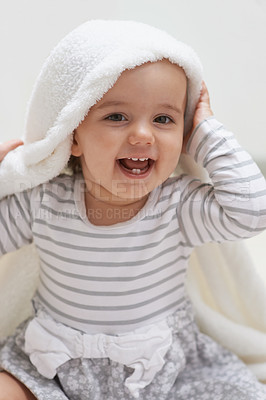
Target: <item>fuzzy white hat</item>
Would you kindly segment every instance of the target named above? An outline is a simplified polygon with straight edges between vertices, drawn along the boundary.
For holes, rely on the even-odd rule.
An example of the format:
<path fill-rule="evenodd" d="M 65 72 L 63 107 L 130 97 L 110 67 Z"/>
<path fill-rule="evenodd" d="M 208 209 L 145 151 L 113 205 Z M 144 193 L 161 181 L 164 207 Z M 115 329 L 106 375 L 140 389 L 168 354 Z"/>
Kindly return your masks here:
<path fill-rule="evenodd" d="M 147 62 L 153 62 L 166 58 L 183 68 L 186 74 L 188 82 L 188 98 L 185 119 L 185 133 L 191 128 L 193 115 L 200 93 L 202 77 L 202 66 L 195 52 L 188 46 L 160 30 L 142 23 L 127 21 L 96 20 L 86 22 L 77 28 L 60 41 L 46 61 L 36 82 L 29 104 L 26 121 L 26 127 L 24 138 L 25 145 L 8 154 L 1 164 L 0 171 L 0 198 L 12 193 L 21 191 L 38 185 L 51 179 L 59 174 L 65 166 L 70 156 L 72 133 L 84 118 L 90 109 L 114 84 L 124 70 L 133 68 Z"/>

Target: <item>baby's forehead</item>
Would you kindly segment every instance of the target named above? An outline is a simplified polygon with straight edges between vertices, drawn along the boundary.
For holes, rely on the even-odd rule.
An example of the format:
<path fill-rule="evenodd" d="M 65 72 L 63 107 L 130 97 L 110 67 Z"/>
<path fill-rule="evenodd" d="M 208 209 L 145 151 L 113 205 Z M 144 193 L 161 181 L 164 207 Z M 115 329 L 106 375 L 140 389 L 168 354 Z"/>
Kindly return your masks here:
<path fill-rule="evenodd" d="M 182 67 L 169 61 L 168 59 L 163 59 L 158 61 L 152 62 L 147 62 L 136 66 L 132 68 L 123 70 L 119 76 L 116 81 L 108 91 L 114 91 L 119 87 L 123 87 L 127 89 L 126 85 L 130 83 L 133 87 L 139 88 L 139 85 L 143 85 L 143 83 L 148 82 L 151 86 L 151 90 L 154 83 L 154 85 L 160 81 L 161 83 L 166 85 L 170 83 L 179 85 L 183 87 L 187 87 L 187 77 L 185 72 Z"/>
<path fill-rule="evenodd" d="M 183 109 L 186 101 L 187 93 L 187 80 L 186 75 L 183 69 L 167 60 L 164 59 L 160 61 L 144 63 L 131 69 L 124 70 L 114 84 L 91 109 L 101 109 L 111 107 L 134 104 L 138 103 L 146 108 L 148 104 L 158 105 L 166 104 Z"/>
<path fill-rule="evenodd" d="M 179 65 L 172 63 L 167 59 L 163 59 L 158 61 L 152 62 L 147 62 L 130 69 L 125 69 L 121 74 L 113 86 L 113 88 L 124 83 L 125 82 L 131 82 L 134 86 L 138 86 L 138 84 L 143 84 L 143 82 L 148 81 L 151 85 L 154 81 L 154 84 L 161 80 L 162 85 L 171 82 L 174 84 L 178 84 L 187 85 L 187 78 L 184 70 Z"/>

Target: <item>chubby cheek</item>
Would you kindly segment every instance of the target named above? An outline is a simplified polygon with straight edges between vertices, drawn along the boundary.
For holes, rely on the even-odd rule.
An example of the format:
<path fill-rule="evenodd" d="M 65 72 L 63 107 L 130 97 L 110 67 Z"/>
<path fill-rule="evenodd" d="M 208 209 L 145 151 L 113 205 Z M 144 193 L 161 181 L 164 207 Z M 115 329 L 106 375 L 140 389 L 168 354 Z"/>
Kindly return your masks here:
<path fill-rule="evenodd" d="M 172 145 L 171 146 L 167 146 L 161 153 L 160 160 L 159 158 L 160 163 L 160 167 L 162 167 L 164 175 L 168 175 L 168 176 L 173 172 L 177 165 L 178 164 L 181 153 L 183 140 L 182 139 L 172 143 Z M 159 168 L 159 163 L 158 166 Z"/>
<path fill-rule="evenodd" d="M 99 184 L 103 184 L 110 181 L 114 178 L 114 172 L 116 167 L 115 158 L 110 155 L 110 153 L 101 151 L 100 152 L 92 151 L 94 152 L 89 152 L 85 155 L 81 156 L 81 163 L 83 174 L 83 176 L 92 182 Z"/>

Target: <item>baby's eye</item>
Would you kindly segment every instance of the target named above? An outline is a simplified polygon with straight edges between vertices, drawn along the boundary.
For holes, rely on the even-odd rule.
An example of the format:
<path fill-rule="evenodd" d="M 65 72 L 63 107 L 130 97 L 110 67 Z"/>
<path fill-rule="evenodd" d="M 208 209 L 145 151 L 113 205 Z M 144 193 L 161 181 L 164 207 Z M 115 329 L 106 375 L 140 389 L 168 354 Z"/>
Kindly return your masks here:
<path fill-rule="evenodd" d="M 173 122 L 173 120 L 169 117 L 165 115 L 163 115 L 156 117 L 154 120 L 154 122 L 161 124 L 167 124 L 171 122 Z"/>
<path fill-rule="evenodd" d="M 114 114 L 112 114 L 106 117 L 105 119 L 108 120 L 116 122 L 125 121 L 126 119 L 122 114 L 116 113 Z"/>

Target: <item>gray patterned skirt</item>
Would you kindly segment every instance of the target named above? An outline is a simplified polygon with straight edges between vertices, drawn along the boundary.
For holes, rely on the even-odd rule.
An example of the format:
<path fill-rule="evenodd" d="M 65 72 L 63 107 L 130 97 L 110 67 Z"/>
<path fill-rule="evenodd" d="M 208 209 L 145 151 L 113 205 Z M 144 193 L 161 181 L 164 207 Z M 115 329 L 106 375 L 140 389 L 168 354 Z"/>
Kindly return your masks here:
<path fill-rule="evenodd" d="M 186 307 L 177 311 L 166 319 L 168 326 L 172 329 L 173 341 L 170 350 L 166 353 L 164 366 L 155 376 L 152 382 L 139 392 L 139 400 L 266 400 L 266 386 L 258 382 L 246 366 L 233 354 L 219 345 L 207 336 L 200 333 L 194 321 L 191 307 L 188 303 Z M 39 374 L 23 350 L 23 333 L 29 321 L 27 321 L 20 325 L 14 334 L 1 343 L 0 354 L 0 368 L 9 372 L 28 387 L 38 400 L 133 400 L 134 398 L 130 393 L 125 385 L 125 381 L 132 373 L 132 369 L 124 365 L 106 358 L 88 359 L 73 359 L 60 366 L 54 379 L 48 379 Z"/>

